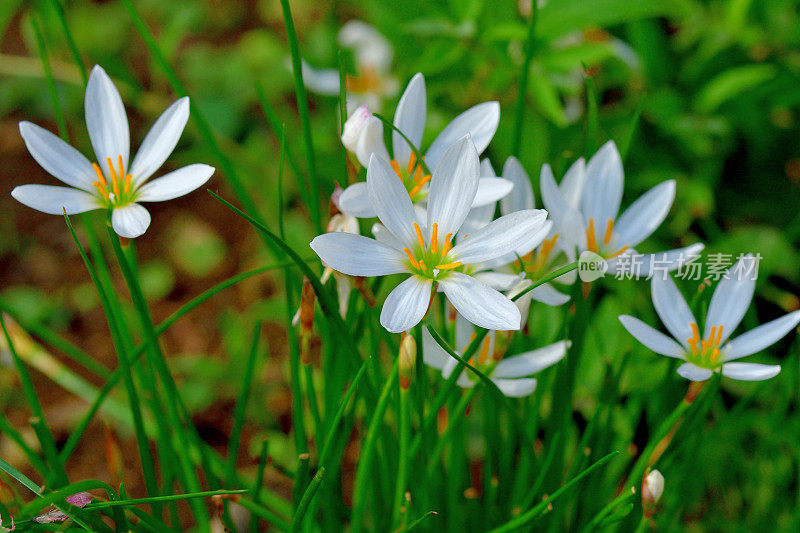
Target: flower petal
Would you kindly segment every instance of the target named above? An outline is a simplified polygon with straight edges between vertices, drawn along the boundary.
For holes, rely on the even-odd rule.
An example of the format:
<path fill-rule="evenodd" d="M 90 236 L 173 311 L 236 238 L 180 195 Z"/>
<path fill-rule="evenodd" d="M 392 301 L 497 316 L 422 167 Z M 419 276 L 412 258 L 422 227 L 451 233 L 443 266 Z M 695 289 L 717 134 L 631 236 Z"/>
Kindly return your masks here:
<path fill-rule="evenodd" d="M 496 173 L 489 159 L 487 158 L 483 158 L 480 163 L 480 177 L 497 177 Z"/>
<path fill-rule="evenodd" d="M 417 216 L 407 191 L 387 160 L 375 154 L 370 160 L 367 172 L 367 183 L 369 197 L 376 214 L 385 227 L 397 237 L 406 246 L 413 246 L 417 241 L 416 235 L 413 225 L 417 220 Z"/>
<path fill-rule="evenodd" d="M 151 216 L 147 209 L 136 203 L 132 203 L 124 206 L 112 208 L 112 226 L 114 230 L 119 236 L 127 238 L 135 238 L 140 236 L 145 233 L 151 222 Z"/>
<path fill-rule="evenodd" d="M 456 241 L 463 239 L 465 235 L 471 234 L 484 227 L 490 223 L 494 217 L 496 203 L 491 203 L 486 205 L 471 208 L 466 218 L 462 224 L 457 235 Z"/>
<path fill-rule="evenodd" d="M 95 174 L 91 164 L 81 153 L 52 133 L 32 123 L 23 121 L 19 125 L 20 132 L 28 150 L 40 166 L 50 174 L 66 184 L 92 193 L 96 190 L 92 184 L 95 179 Z"/>
<path fill-rule="evenodd" d="M 681 359 L 685 359 L 685 351 L 684 347 L 673 339 L 653 328 L 642 321 L 634 317 L 626 315 L 621 315 L 619 319 L 625 329 L 641 343 L 652 351 L 662 355 Z"/>
<path fill-rule="evenodd" d="M 613 141 L 609 141 L 591 158 L 586 169 L 586 183 L 582 197 L 582 210 L 586 220 L 593 219 L 598 237 L 598 241 L 601 241 L 608 219 L 615 220 L 617 216 L 622 197 L 624 180 L 622 163 L 619 153 Z"/>
<path fill-rule="evenodd" d="M 430 302 L 432 281 L 419 278 L 415 276 L 411 276 L 395 288 L 388 296 L 383 306 L 379 322 L 389 331 L 395 333 L 409 330 L 423 318 Z"/>
<path fill-rule="evenodd" d="M 586 167 L 584 158 L 580 158 L 572 164 L 563 177 L 559 186 L 560 191 L 563 197 L 569 206 L 575 208 L 579 207 L 583 191 L 586 181 Z"/>
<path fill-rule="evenodd" d="M 443 369 L 449 360 L 453 359 L 448 352 L 444 350 L 432 336 L 427 328 L 422 328 L 423 354 L 423 359 L 424 363 L 439 370 Z"/>
<path fill-rule="evenodd" d="M 182 133 L 189 117 L 190 105 L 188 96 L 177 100 L 161 114 L 145 137 L 131 164 L 129 172 L 132 176 L 133 184 L 141 184 L 160 168 L 175 148 Z"/>
<path fill-rule="evenodd" d="M 156 202 L 170 200 L 188 194 L 206 183 L 215 170 L 213 166 L 198 163 L 183 167 L 145 184 L 138 190 L 137 201 Z"/>
<path fill-rule="evenodd" d="M 681 376 L 692 381 L 705 381 L 711 377 L 713 373 L 711 370 L 699 367 L 691 363 L 686 362 L 679 367 L 678 366 L 677 373 Z"/>
<path fill-rule="evenodd" d="M 778 375 L 781 369 L 780 365 L 767 365 L 752 363 L 741 363 L 735 362 L 733 363 L 727 363 L 722 365 L 721 373 L 725 376 L 734 379 L 745 381 L 760 381 L 772 378 Z"/>
<path fill-rule="evenodd" d="M 425 155 L 426 162 L 430 168 L 435 168 L 449 147 L 468 133 L 471 137 L 478 155 L 482 153 L 488 145 L 493 137 L 499 123 L 500 107 L 498 103 L 493 101 L 479 104 L 472 107 L 459 115 L 445 127 L 432 143 Z"/>
<path fill-rule="evenodd" d="M 424 75 L 417 73 L 410 81 L 399 101 L 394 116 L 393 125 L 401 131 L 419 150 L 423 135 L 426 118 L 426 91 Z M 412 149 L 399 132 L 392 130 L 392 145 L 394 158 L 402 167 L 408 164 Z"/>
<path fill-rule="evenodd" d="M 479 163 L 478 156 L 469 134 L 450 146 L 433 172 L 428 199 L 427 212 L 428 230 L 431 231 L 433 222 L 438 224 L 438 234 L 443 243 L 445 236 L 449 233 L 456 234 L 464 221 L 474 201 L 477 190 L 479 178 Z"/>
<path fill-rule="evenodd" d="M 509 290 L 519 282 L 520 276 L 515 274 L 493 271 L 477 272 L 473 277 L 481 282 L 498 291 L 505 291 Z"/>
<path fill-rule="evenodd" d="M 717 285 L 711 299 L 706 316 L 704 338 L 708 338 L 712 326 L 722 326 L 723 330 L 720 343 L 724 343 L 741 321 L 751 302 L 755 287 L 756 276 L 743 270 L 748 263 L 754 266 L 756 260 L 752 254 L 748 254 L 740 259 L 729 269 Z"/>
<path fill-rule="evenodd" d="M 545 238 L 550 227 L 546 225 L 546 210 L 532 210 L 518 211 L 502 217 L 471 234 L 456 245 L 451 251 L 458 260 L 467 263 L 473 263 L 491 260 L 517 250 L 521 245 L 533 243 L 533 237 L 539 238 L 539 242 Z"/>
<path fill-rule="evenodd" d="M 543 204 L 555 226 L 553 230 L 559 234 L 558 244 L 561 249 L 573 251 L 576 247 L 585 250 L 586 242 L 582 213 L 575 207 L 571 207 L 564 195 L 555 182 L 551 168 L 546 163 L 542 168 L 540 175 L 540 186 Z"/>
<path fill-rule="evenodd" d="M 503 378 L 518 378 L 532 375 L 558 362 L 565 356 L 567 351 L 571 344 L 570 341 L 563 340 L 538 349 L 526 352 L 510 357 L 502 359 L 495 368 L 492 377 Z"/>
<path fill-rule="evenodd" d="M 519 398 L 527 396 L 534 392 L 537 384 L 536 379 L 530 378 L 510 379 L 492 378 L 492 380 L 506 397 L 510 397 Z"/>
<path fill-rule="evenodd" d="M 549 283 L 546 283 L 535 288 L 531 292 L 532 298 L 535 300 L 550 306 L 560 306 L 570 300 L 570 296 L 561 292 L 556 289 Z"/>
<path fill-rule="evenodd" d="M 399 241 L 382 223 L 377 222 L 373 224 L 371 230 L 373 235 L 378 242 L 399 250 L 406 246 L 406 245 Z"/>
<path fill-rule="evenodd" d="M 377 216 L 371 203 L 366 182 L 358 182 L 349 186 L 343 191 L 339 197 L 339 206 L 342 211 L 359 218 L 369 218 Z"/>
<path fill-rule="evenodd" d="M 667 215 L 674 201 L 676 185 L 675 180 L 667 180 L 654 187 L 635 201 L 619 218 L 615 226 L 614 231 L 617 246 L 636 246 L 655 231 Z"/>
<path fill-rule="evenodd" d="M 686 348 L 689 348 L 687 340 L 693 337 L 691 323 L 697 323 L 691 312 L 689 307 L 672 278 L 668 275 L 663 277 L 659 276 L 653 277 L 651 283 L 651 294 L 654 306 L 661 320 L 667 329 L 678 342 Z"/>
<path fill-rule="evenodd" d="M 519 329 L 521 316 L 518 308 L 513 302 L 495 290 L 469 276 L 459 272 L 453 272 L 439 283 L 449 300 L 459 313 L 473 324 L 489 329 L 506 331 Z"/>
<path fill-rule="evenodd" d="M 500 208 L 503 215 L 518 211 L 535 208 L 535 200 L 531 182 L 529 177 L 520 163 L 515 157 L 511 156 L 506 161 L 503 167 L 502 173 L 502 177 L 513 183 L 513 191 L 502 199 Z"/>
<path fill-rule="evenodd" d="M 723 361 L 729 361 L 750 355 L 758 352 L 778 341 L 793 329 L 800 323 L 800 311 L 795 311 L 784 316 L 761 325 L 731 340 L 723 350 Z"/>
<path fill-rule="evenodd" d="M 313 67 L 304 61 L 301 64 L 301 69 L 304 86 L 310 91 L 314 93 L 326 96 L 338 96 L 340 87 L 339 72 L 335 69 L 318 69 Z"/>
<path fill-rule="evenodd" d="M 89 211 L 103 207 L 95 196 L 84 191 L 67 187 L 30 184 L 15 187 L 11 193 L 12 197 L 27 206 L 42 212 L 50 214 L 62 215 L 65 209 L 68 215 Z"/>
<path fill-rule="evenodd" d="M 123 103 L 116 88 L 102 67 L 96 65 L 91 72 L 87 86 L 85 100 L 85 112 L 87 128 L 98 163 L 108 180 L 110 179 L 109 170 L 105 159 L 110 158 L 116 169 L 118 156 L 122 156 L 124 169 L 128 168 L 130 142 L 128 122 Z"/>
<path fill-rule="evenodd" d="M 388 161 L 390 160 L 383 138 L 383 123 L 376 117 L 373 116 L 367 119 L 356 142 L 355 155 L 362 166 L 368 167 L 371 155 L 376 154 Z"/>
<path fill-rule="evenodd" d="M 310 246 L 326 265 L 339 272 L 354 276 L 379 276 L 399 273 L 408 271 L 406 264 L 406 256 L 400 251 L 374 240 L 364 236 L 340 232 L 333 232 L 318 236 L 310 242 Z"/>
<path fill-rule="evenodd" d="M 502 198 L 503 200 L 510 194 L 515 185 L 510 181 L 502 178 L 482 177 L 478 179 L 478 185 L 475 197 L 471 207 L 478 207 L 493 204 Z"/>

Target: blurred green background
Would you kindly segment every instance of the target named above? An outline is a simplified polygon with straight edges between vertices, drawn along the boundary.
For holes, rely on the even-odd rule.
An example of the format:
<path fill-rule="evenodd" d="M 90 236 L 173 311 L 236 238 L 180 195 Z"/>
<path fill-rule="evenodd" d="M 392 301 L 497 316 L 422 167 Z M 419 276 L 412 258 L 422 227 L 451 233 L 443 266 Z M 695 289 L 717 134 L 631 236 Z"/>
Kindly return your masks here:
<path fill-rule="evenodd" d="M 552 164 L 558 177 L 578 156 L 589 156 L 607 138 L 627 147 L 625 204 L 660 181 L 676 178 L 679 190 L 671 214 L 643 251 L 703 241 L 710 252 L 763 254 L 756 301 L 744 322 L 748 326 L 798 308 L 800 164 L 800 2 L 785 0 L 636 1 L 632 0 L 541 1 L 519 157 L 538 190 L 538 172 L 544 161 Z M 141 1 L 133 2 L 191 96 L 191 105 L 205 116 L 226 157 L 231 160 L 267 223 L 274 228 L 282 196 L 289 243 L 305 257 L 313 256 L 306 243 L 316 234 L 303 198 L 306 166 L 280 5 L 277 1 Z M 56 132 L 55 116 L 31 22 L 41 27 L 73 145 L 90 154 L 83 116 L 83 88 L 52 2 L 3 1 L 0 10 L 0 303 L 22 321 L 52 327 L 111 367 L 116 364 L 98 299 L 61 218 L 40 214 L 13 201 L 10 189 L 25 183 L 56 183 L 28 155 L 17 130 L 19 120 L 29 120 Z M 460 111 L 485 100 L 501 102 L 500 129 L 485 154 L 499 170 L 512 149 L 513 121 L 531 1 L 374 1 L 291 1 L 303 58 L 313 69 L 337 68 L 338 30 L 350 19 L 365 20 L 385 36 L 394 52 L 386 77 L 395 79 L 400 91 L 415 72 L 425 73 L 428 91 L 427 142 Z M 743 408 L 718 412 L 676 466 L 697 483 L 667 489 L 662 508 L 666 529 L 730 530 L 730 524 L 792 530 L 800 514 L 800 421 L 796 415 L 800 369 L 796 347 L 789 338 L 771 349 L 785 372 L 763 385 L 725 383 L 720 405 Z M 260 437 L 270 436 L 277 463 L 292 456 L 285 339 L 283 277 L 280 273 L 256 277 L 217 296 L 164 335 L 181 390 L 204 439 L 224 448 L 251 324 L 265 318 L 270 357 L 260 368 L 245 434 L 253 456 Z M 152 204 L 153 226 L 137 241 L 147 294 L 157 322 L 206 288 L 241 271 L 272 261 L 253 230 L 201 190 L 166 204 Z M 679 381 L 657 391 L 668 363 L 635 344 L 615 320 L 624 311 L 656 324 L 646 283 L 613 283 L 593 322 L 590 353 L 581 369 L 582 401 L 575 417 L 590 417 L 605 363 L 633 351 L 622 389 L 621 408 L 612 421 L 622 444 L 647 442 L 630 402 L 665 414 L 683 395 Z M 118 85 L 129 114 L 132 144 L 135 148 L 157 116 L 175 97 L 165 72 L 148 51 L 122 2 L 61 2 L 76 45 L 86 65 L 101 64 Z M 336 97 L 310 93 L 311 123 L 324 206 L 335 182 L 347 182 Z M 98 439 L 85 439 L 68 467 L 79 476 L 115 479 L 107 451 L 131 441 L 131 435 L 106 415 L 91 428 Z M 233 199 L 220 166 L 192 120 L 163 172 L 197 161 L 219 167 L 208 186 Z M 40 375 L 39 387 L 59 438 L 63 440 L 85 404 Z M 21 427 L 28 416 L 14 388 L 14 372 L 0 366 L 0 408 Z M 277 192 L 280 124 L 285 124 L 289 157 L 282 195 Z M 343 46 L 349 75 L 364 78 L 364 66 L 354 49 Z M 130 493 L 138 492 L 135 457 L 122 453 Z M 391 118 L 399 92 L 373 95 Z M 587 132 L 587 109 L 597 104 L 599 133 Z M 20 454 L 0 435 L 0 455 L 10 461 Z M 549 309 L 535 308 L 543 322 L 535 333 L 547 337 Z M 276 469 L 269 483 L 286 487 L 290 482 Z M 76 369 L 57 349 L 47 355 Z"/>

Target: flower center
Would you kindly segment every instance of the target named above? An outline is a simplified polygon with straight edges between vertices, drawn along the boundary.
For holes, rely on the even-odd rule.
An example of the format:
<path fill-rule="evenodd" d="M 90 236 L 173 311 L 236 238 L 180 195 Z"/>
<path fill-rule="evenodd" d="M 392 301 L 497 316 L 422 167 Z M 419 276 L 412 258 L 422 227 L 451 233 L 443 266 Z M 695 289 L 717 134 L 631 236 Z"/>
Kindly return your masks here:
<path fill-rule="evenodd" d="M 446 272 L 462 266 L 462 262 L 456 261 L 454 257 L 447 257 L 452 247 L 452 232 L 446 235 L 441 249 L 439 249 L 438 224 L 433 222 L 430 246 L 426 245 L 419 225 L 415 221 L 413 225 L 416 233 L 418 244 L 413 251 L 409 248 L 402 248 L 409 260 L 410 266 L 413 272 L 423 277 L 434 279 L 444 271 Z"/>
<path fill-rule="evenodd" d="M 723 325 L 713 326 L 710 331 L 708 339 L 701 339 L 698 327 L 696 323 L 690 323 L 693 335 L 687 341 L 690 347 L 690 351 L 687 355 L 688 360 L 693 363 L 704 368 L 714 369 L 720 365 L 720 346 L 722 339 Z"/>
<path fill-rule="evenodd" d="M 371 66 L 360 66 L 361 76 L 356 76 L 346 75 L 346 88 L 348 92 L 359 94 L 371 92 L 377 93 L 382 92 L 383 86 L 382 80 L 377 70 Z"/>
<path fill-rule="evenodd" d="M 595 228 L 595 223 L 593 218 L 589 218 L 585 231 L 587 246 L 587 250 L 598 254 L 602 256 L 606 259 L 612 259 L 622 254 L 628 249 L 627 245 L 615 251 L 608 247 L 611 243 L 613 235 L 614 221 L 612 218 L 607 219 L 605 232 L 603 238 L 602 245 L 598 246 Z"/>
<path fill-rule="evenodd" d="M 122 156 L 118 154 L 117 167 L 116 169 L 111 158 L 107 156 L 106 161 L 109 171 L 109 180 L 107 180 L 99 165 L 95 162 L 92 165 L 98 179 L 92 183 L 98 190 L 102 198 L 105 200 L 109 207 L 116 206 L 121 206 L 133 201 L 132 176 L 130 173 L 125 173 Z"/>
<path fill-rule="evenodd" d="M 538 273 L 544 269 L 548 263 L 548 261 L 558 239 L 559 235 L 557 233 L 549 239 L 544 240 L 537 250 L 535 252 L 535 257 L 532 262 L 524 267 L 524 272 L 534 274 Z"/>
<path fill-rule="evenodd" d="M 403 183 L 406 188 L 413 203 L 423 201 L 427 195 L 427 191 L 423 192 L 422 188 L 430 181 L 432 176 L 428 174 L 424 174 L 424 168 L 417 162 L 416 154 L 412 151 L 406 168 L 401 168 L 400 164 L 395 160 L 391 161 L 392 168 Z"/>

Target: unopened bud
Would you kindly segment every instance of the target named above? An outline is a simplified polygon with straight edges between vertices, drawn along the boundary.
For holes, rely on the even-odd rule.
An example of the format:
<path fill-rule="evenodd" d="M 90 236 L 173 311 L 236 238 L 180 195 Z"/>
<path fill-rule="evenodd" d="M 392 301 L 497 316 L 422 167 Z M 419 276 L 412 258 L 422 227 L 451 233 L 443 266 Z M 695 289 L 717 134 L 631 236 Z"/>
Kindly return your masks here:
<path fill-rule="evenodd" d="M 310 343 L 314 317 L 315 294 L 310 282 L 307 278 L 304 281 L 301 296 L 299 313 L 301 362 L 307 365 L 310 361 Z"/>
<path fill-rule="evenodd" d="M 406 334 L 402 340 L 399 352 L 399 379 L 401 388 L 407 391 L 410 387 L 417 353 L 416 341 L 412 335 Z"/>
<path fill-rule="evenodd" d="M 665 482 L 664 476 L 657 470 L 651 470 L 645 477 L 642 486 L 642 497 L 644 505 L 653 505 L 657 503 L 661 497 L 663 493 Z"/>
<path fill-rule="evenodd" d="M 342 142 L 346 149 L 356 154 L 358 140 L 367 121 L 372 115 L 367 106 L 362 105 L 355 110 L 345 122 L 341 138 Z"/>

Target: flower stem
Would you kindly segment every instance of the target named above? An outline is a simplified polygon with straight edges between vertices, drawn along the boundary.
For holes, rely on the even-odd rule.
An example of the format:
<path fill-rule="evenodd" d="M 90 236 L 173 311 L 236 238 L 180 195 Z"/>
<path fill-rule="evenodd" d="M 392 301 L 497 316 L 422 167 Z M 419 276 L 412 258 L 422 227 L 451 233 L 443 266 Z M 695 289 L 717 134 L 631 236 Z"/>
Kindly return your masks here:
<path fill-rule="evenodd" d="M 516 156 L 520 154 L 522 138 L 522 130 L 524 122 L 525 99 L 530 75 L 530 67 L 533 57 L 535 46 L 535 32 L 538 15 L 538 2 L 534 1 L 531 4 L 531 13 L 529 22 L 527 38 L 525 44 L 525 55 L 520 75 L 515 113 L 515 118 L 513 134 L 512 149 L 511 153 Z"/>

